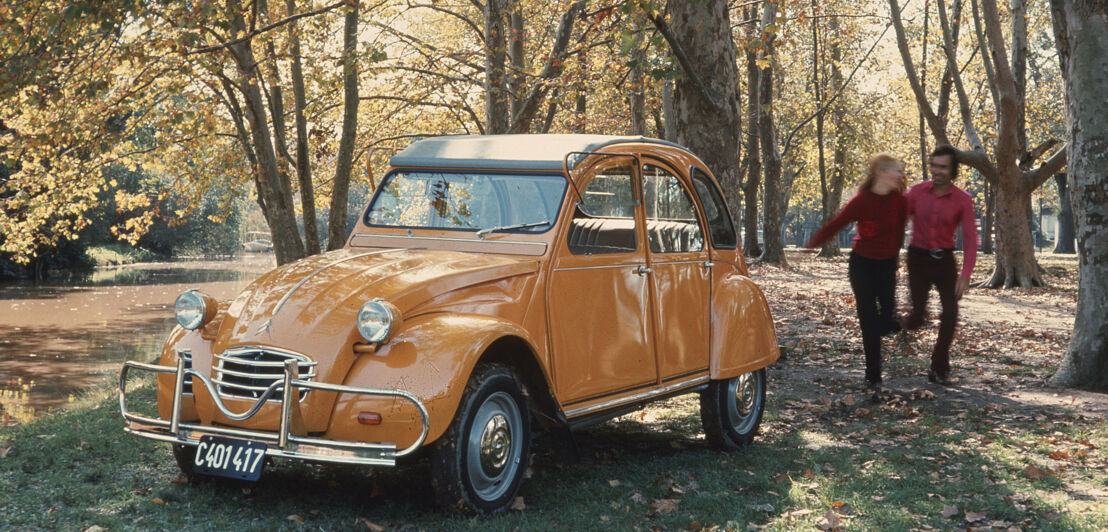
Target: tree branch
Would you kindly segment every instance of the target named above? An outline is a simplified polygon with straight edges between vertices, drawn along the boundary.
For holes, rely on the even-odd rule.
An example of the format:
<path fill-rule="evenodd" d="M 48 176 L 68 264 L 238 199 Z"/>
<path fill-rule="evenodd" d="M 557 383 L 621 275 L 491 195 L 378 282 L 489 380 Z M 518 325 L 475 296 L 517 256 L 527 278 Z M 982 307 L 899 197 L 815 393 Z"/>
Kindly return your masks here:
<path fill-rule="evenodd" d="M 1036 189 L 1052 176 L 1060 171 L 1067 163 L 1067 146 L 1064 145 L 1038 168 L 1032 171 L 1024 173 L 1024 179 L 1026 179 L 1032 190 Z M 1052 139 L 1039 148 L 1049 145 L 1051 146 L 1059 141 Z"/>
<path fill-rule="evenodd" d="M 787 136 L 782 149 L 782 159 L 786 155 L 791 145 L 791 141 L 795 134 L 804 126 L 812 120 L 826 111 L 838 98 L 846 87 L 850 83 L 857 72 L 869 57 L 888 31 L 888 25 L 885 29 L 875 41 L 862 59 L 854 68 L 848 77 L 836 91 L 824 102 L 822 106 L 791 130 Z"/>
<path fill-rule="evenodd" d="M 191 55 L 213 52 L 249 40 L 258 35 L 267 32 L 299 19 L 318 15 L 332 10 L 347 4 L 348 0 L 341 0 L 333 4 L 311 11 L 290 16 L 259 29 L 255 29 L 236 39 L 222 43 L 184 52 L 186 56 Z"/>
<path fill-rule="evenodd" d="M 947 70 L 951 72 L 959 104 L 959 109 L 966 135 L 972 149 L 984 151 L 984 147 L 973 123 L 967 94 L 964 87 L 956 57 L 956 44 L 953 39 L 949 21 L 944 0 L 938 0 L 939 20 L 943 37 L 943 47 L 947 61 Z"/>
<path fill-rule="evenodd" d="M 566 56 L 566 50 L 575 20 L 584 7 L 586 2 L 582 0 L 571 5 L 561 18 L 554 43 L 541 72 L 538 77 L 541 80 L 548 80 L 560 75 L 564 68 L 564 63 Z M 517 114 L 512 116 L 509 131 L 517 133 L 523 133 L 528 131 L 532 120 L 548 89 L 545 83 L 539 82 L 533 86 L 524 100 Z"/>

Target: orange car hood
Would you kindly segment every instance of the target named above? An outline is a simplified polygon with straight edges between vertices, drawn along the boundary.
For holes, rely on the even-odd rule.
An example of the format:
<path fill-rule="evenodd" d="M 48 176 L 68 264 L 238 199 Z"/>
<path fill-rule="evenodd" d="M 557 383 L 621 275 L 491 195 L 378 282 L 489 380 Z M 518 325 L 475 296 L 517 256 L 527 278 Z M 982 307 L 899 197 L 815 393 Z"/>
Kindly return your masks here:
<path fill-rule="evenodd" d="M 314 352 L 333 352 L 349 340 L 354 330 L 356 313 L 365 302 L 376 297 L 394 303 L 404 315 L 424 301 L 453 290 L 537 271 L 538 261 L 450 251 L 412 250 L 399 249 L 374 251 L 348 248 L 310 257 L 278 268 L 258 278 L 230 303 L 215 343 L 217 349 L 249 344 L 279 346 L 294 349 L 310 346 Z"/>

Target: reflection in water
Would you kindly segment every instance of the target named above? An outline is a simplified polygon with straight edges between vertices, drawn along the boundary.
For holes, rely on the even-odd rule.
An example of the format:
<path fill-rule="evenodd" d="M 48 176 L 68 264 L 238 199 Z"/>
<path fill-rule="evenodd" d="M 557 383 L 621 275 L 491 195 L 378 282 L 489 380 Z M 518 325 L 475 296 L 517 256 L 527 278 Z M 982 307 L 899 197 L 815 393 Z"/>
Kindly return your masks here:
<path fill-rule="evenodd" d="M 164 339 L 175 324 L 172 307 L 177 294 L 189 288 L 199 289 L 219 299 L 231 299 L 256 277 L 275 266 L 272 254 L 250 254 L 236 261 L 152 263 L 100 270 L 89 279 L 68 284 L 17 284 L 0 286 L 0 424 L 19 423 L 66 405 L 84 390 L 117 377 L 122 362 L 128 360 L 153 361 L 158 357 Z"/>

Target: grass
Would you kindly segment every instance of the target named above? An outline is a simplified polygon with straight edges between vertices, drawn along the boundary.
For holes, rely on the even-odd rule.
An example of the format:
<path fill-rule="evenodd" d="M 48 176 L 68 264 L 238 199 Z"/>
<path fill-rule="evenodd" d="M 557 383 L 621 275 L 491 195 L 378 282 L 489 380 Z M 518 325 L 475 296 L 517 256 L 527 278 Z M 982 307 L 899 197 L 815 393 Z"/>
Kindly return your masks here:
<path fill-rule="evenodd" d="M 487 520 L 444 514 L 430 503 L 428 466 L 420 460 L 394 469 L 372 469 L 285 462 L 270 463 L 260 483 L 205 481 L 189 483 L 180 476 L 167 446 L 122 434 L 117 402 L 107 387 L 78 400 L 74 407 L 26 424 L 0 429 L 0 528 L 5 529 L 213 529 L 238 528 L 254 530 L 373 529 L 366 523 L 391 529 L 494 530 L 671 529 L 809 529 L 832 518 L 850 530 L 950 529 L 977 526 L 1047 530 L 1104 530 L 1108 525 L 1104 498 L 1074 496 L 1074 485 L 1086 485 L 1092 493 L 1106 493 L 1108 425 L 1102 419 L 1060 424 L 1033 419 L 1014 420 L 997 411 L 927 412 L 927 397 L 877 405 L 843 398 L 831 403 L 798 404 L 797 400 L 771 396 L 760 438 L 744 451 L 728 454 L 707 449 L 700 432 L 696 397 L 677 398 L 578 435 L 581 460 L 571 462 L 547 435 L 537 435 L 533 465 L 522 492 L 526 508 Z M 1051 454 L 1063 449 L 1071 458 L 1061 470 L 1052 465 Z M 149 380 L 140 394 L 153 401 Z"/>

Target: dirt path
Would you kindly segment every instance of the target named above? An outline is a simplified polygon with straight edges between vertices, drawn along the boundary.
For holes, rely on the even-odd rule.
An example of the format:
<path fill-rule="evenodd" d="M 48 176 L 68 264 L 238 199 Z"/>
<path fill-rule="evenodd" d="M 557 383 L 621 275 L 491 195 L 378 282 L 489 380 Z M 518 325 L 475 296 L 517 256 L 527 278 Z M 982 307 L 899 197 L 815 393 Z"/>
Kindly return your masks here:
<path fill-rule="evenodd" d="M 949 388 L 929 383 L 925 377 L 937 327 L 937 294 L 931 294 L 930 320 L 919 332 L 884 339 L 884 383 L 891 390 L 892 400 L 929 393 L 935 395 L 934 410 L 954 412 L 969 408 L 986 408 L 1020 416 L 1077 416 L 1093 419 L 1108 417 L 1108 394 L 1048 387 L 1047 382 L 1068 348 L 1076 309 L 1077 267 L 1074 256 L 1046 256 L 1041 259 L 1050 288 L 999 291 L 973 288 L 961 303 L 959 326 L 951 355 L 956 383 Z M 813 401 L 838 401 L 848 396 L 860 401 L 868 400 L 862 391 L 864 361 L 853 298 L 846 275 L 846 258 L 820 259 L 810 253 L 789 253 L 789 268 L 752 264 L 751 273 L 766 292 L 774 313 L 780 344 L 785 347 L 785 359 L 771 368 L 771 377 L 782 381 L 779 388 L 800 395 L 799 399 Z M 981 279 L 992 269 L 991 256 L 980 257 L 974 278 Z M 905 276 L 902 268 L 897 298 L 903 313 L 907 305 Z"/>

